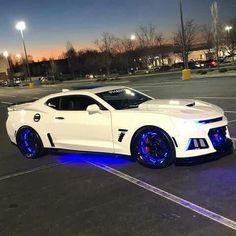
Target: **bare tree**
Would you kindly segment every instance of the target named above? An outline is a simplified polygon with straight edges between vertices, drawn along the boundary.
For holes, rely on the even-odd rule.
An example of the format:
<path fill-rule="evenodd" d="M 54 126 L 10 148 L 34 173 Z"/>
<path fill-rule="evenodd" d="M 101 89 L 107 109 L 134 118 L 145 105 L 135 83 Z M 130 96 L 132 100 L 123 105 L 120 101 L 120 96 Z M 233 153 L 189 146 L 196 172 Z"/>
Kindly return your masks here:
<path fill-rule="evenodd" d="M 155 55 L 151 55 L 150 53 L 150 49 L 148 53 L 148 48 L 155 47 L 157 47 L 159 52 L 160 53 L 158 53 L 161 59 L 161 63 L 164 64 L 164 55 L 163 44 L 164 40 L 163 35 L 161 32 L 158 32 L 157 27 L 152 24 L 150 24 L 143 26 L 139 26 L 139 28 L 137 32 L 136 33 L 138 40 L 139 48 L 142 49 L 144 55 L 142 57 L 142 62 L 145 67 L 147 67 L 150 63 L 154 61 L 154 56 L 157 56 Z M 145 54 L 149 53 L 148 54 L 148 55 Z"/>
<path fill-rule="evenodd" d="M 130 68 L 134 67 L 133 63 L 134 59 L 134 50 L 136 46 L 136 43 L 132 40 L 128 38 L 124 38 L 120 39 L 121 38 L 116 38 L 113 48 L 115 53 L 115 60 L 116 64 L 118 67 L 122 67 L 122 70 L 126 69 L 126 70 L 129 74 Z"/>
<path fill-rule="evenodd" d="M 225 30 L 225 42 L 226 48 L 229 54 L 232 56 L 234 62 L 234 55 L 236 52 L 236 17 L 234 18 L 229 21 L 229 25 L 232 27 L 229 31 Z"/>
<path fill-rule="evenodd" d="M 77 55 L 76 51 L 71 42 L 68 41 L 66 44 L 66 51 L 65 55 L 68 61 L 68 65 L 72 75 L 73 79 L 75 79 L 75 71 L 76 55 Z"/>
<path fill-rule="evenodd" d="M 112 56 L 114 52 L 114 45 L 116 41 L 116 39 L 111 33 L 105 32 L 102 35 L 102 37 L 94 42 L 95 44 L 103 54 L 104 55 L 106 71 L 108 76 L 110 73 L 110 68 L 112 60 Z"/>
<path fill-rule="evenodd" d="M 219 53 L 221 44 L 222 28 L 221 24 L 219 22 L 219 16 L 218 5 L 216 1 L 214 1 L 210 7 L 211 14 L 212 18 L 212 23 L 214 39 L 215 52 L 217 61 L 217 65 L 218 69 L 220 68 L 219 59 Z"/>
<path fill-rule="evenodd" d="M 33 63 L 34 61 L 33 56 L 31 55 L 27 55 L 28 59 L 29 64 L 30 63 Z"/>
<path fill-rule="evenodd" d="M 58 70 L 57 65 L 54 58 L 52 57 L 49 58 L 50 63 L 51 71 L 50 71 L 53 78 L 53 79 L 54 84 L 56 79 L 57 80 L 59 76 L 58 75 Z"/>
<path fill-rule="evenodd" d="M 188 56 L 190 52 L 192 46 L 196 41 L 198 27 L 196 23 L 195 23 L 193 19 L 186 19 L 184 24 L 184 28 L 186 40 L 186 53 L 187 59 L 188 61 Z M 182 48 L 183 46 L 183 40 L 181 30 L 179 26 L 177 33 L 176 31 L 174 34 L 174 38 L 173 36 L 174 44 Z M 183 54 L 182 56 L 184 56 Z"/>
<path fill-rule="evenodd" d="M 113 50 L 116 54 L 120 54 L 125 52 L 125 49 L 123 45 L 123 39 L 117 38 L 115 38 L 113 46 Z"/>
<path fill-rule="evenodd" d="M 47 58 L 46 57 L 42 57 L 41 60 L 42 61 L 47 61 Z"/>
<path fill-rule="evenodd" d="M 202 25 L 200 29 L 201 35 L 203 42 L 206 46 L 207 50 L 207 54 L 209 55 L 211 54 L 214 42 L 212 27 L 209 25 L 205 24 L 203 25 Z"/>
<path fill-rule="evenodd" d="M 159 55 L 160 55 L 162 65 L 164 65 L 165 51 L 164 42 L 164 38 L 162 33 L 158 33 L 160 34 L 156 35 L 155 41 L 155 45 L 158 46 L 159 51 Z"/>
<path fill-rule="evenodd" d="M 157 39 L 160 35 L 157 31 L 156 27 L 152 24 L 150 24 L 143 26 L 139 26 L 139 28 L 137 32 L 136 31 L 137 38 L 138 36 L 139 45 L 141 48 L 155 46 L 157 41 Z"/>

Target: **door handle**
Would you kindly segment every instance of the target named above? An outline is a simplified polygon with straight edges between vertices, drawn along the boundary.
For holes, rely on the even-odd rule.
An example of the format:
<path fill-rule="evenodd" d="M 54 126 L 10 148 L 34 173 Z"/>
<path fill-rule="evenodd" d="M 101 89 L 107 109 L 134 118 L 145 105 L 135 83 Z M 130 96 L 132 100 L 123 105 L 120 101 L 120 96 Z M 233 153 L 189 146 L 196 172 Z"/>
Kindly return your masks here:
<path fill-rule="evenodd" d="M 64 120 L 64 117 L 55 117 L 55 119 L 62 120 Z"/>

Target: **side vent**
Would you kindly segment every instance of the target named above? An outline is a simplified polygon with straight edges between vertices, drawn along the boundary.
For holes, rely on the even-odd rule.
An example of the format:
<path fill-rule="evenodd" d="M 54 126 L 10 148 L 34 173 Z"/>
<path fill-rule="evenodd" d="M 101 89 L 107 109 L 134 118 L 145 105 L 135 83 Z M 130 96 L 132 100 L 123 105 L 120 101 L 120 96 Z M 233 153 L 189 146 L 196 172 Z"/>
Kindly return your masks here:
<path fill-rule="evenodd" d="M 47 136 L 50 143 L 51 147 L 55 147 L 53 140 L 49 132 L 47 135 Z"/>
<path fill-rule="evenodd" d="M 192 103 L 191 103 L 185 106 L 191 107 L 195 106 L 195 102 L 194 102 Z"/>

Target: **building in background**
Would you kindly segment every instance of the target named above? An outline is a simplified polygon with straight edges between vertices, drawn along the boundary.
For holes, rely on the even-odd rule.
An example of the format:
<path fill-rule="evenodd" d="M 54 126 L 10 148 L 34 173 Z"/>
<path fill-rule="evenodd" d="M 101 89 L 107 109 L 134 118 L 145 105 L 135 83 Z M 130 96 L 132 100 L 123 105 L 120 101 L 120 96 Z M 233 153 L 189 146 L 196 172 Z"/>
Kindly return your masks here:
<path fill-rule="evenodd" d="M 8 61 L 5 57 L 1 55 L 0 58 L 0 80 L 7 80 L 9 79 L 10 69 Z"/>

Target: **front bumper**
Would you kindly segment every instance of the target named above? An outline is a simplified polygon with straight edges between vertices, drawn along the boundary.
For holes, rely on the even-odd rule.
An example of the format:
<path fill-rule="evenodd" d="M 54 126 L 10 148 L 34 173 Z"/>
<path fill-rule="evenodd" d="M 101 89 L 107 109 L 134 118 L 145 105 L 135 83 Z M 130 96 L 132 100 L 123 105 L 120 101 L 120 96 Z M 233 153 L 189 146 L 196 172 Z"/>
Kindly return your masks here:
<path fill-rule="evenodd" d="M 175 164 L 178 165 L 187 165 L 198 164 L 214 160 L 218 159 L 224 156 L 226 156 L 232 153 L 234 149 L 232 140 L 228 138 L 227 140 L 216 152 L 208 154 L 192 157 L 180 158 L 176 158 Z"/>

